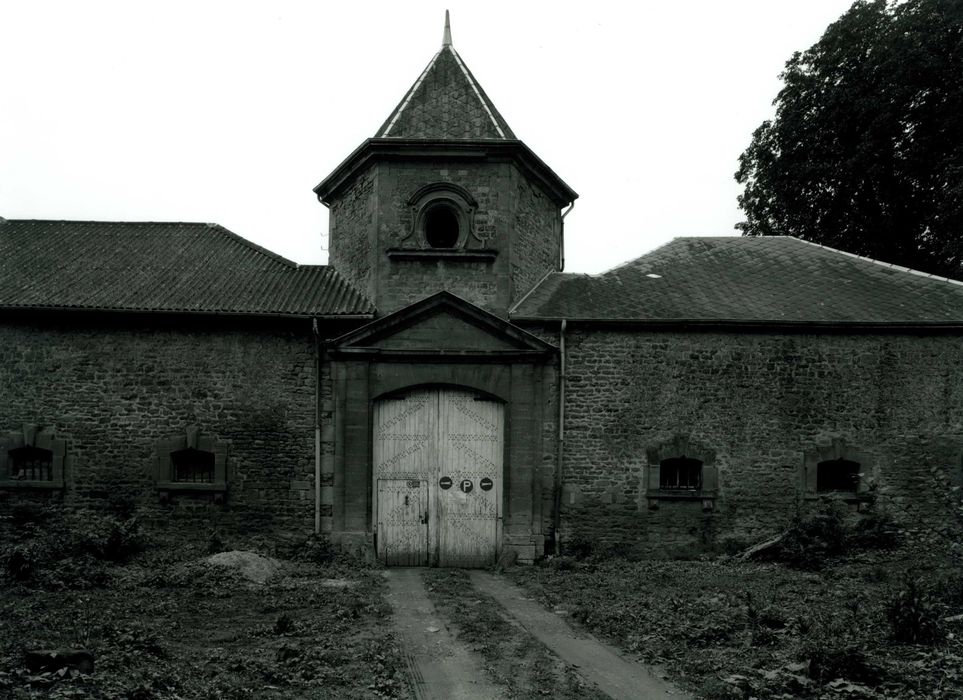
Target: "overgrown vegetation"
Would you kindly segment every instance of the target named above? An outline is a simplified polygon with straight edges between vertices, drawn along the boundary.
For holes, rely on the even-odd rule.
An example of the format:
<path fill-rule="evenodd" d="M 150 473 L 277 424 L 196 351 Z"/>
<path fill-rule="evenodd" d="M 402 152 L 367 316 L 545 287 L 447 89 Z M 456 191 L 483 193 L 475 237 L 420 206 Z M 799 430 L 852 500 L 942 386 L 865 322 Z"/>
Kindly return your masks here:
<path fill-rule="evenodd" d="M 505 687 L 508 697 L 517 698 L 549 697 L 563 700 L 602 699 L 607 697 L 583 680 L 572 666 L 561 661 L 518 624 L 505 617 L 500 605 L 490 597 L 473 590 L 465 571 L 447 569 L 427 569 L 425 575 L 429 596 L 439 612 L 457 628 L 459 638 L 483 657 L 494 681 Z"/>
<path fill-rule="evenodd" d="M 901 528 L 889 512 L 881 509 L 874 509 L 856 517 L 850 517 L 841 505 L 832 501 L 818 503 L 815 509 L 808 511 L 798 508 L 779 542 L 772 550 L 773 558 L 801 569 L 818 570 L 831 561 L 833 557 L 865 550 L 892 549 L 900 543 Z"/>
<path fill-rule="evenodd" d="M 132 514 L 105 515 L 82 512 L 62 518 L 42 510 L 17 512 L 13 539 L 0 547 L 4 567 L 0 580 L 0 698 L 119 698 L 138 700 L 197 697 L 212 698 L 401 698 L 410 697 L 397 639 L 383 625 L 390 611 L 383 599 L 384 578 L 363 562 L 333 555 L 322 542 L 314 540 L 273 548 L 261 541 L 261 553 L 275 555 L 299 553 L 303 561 L 282 561 L 280 574 L 261 586 L 245 579 L 235 570 L 202 563 L 212 550 L 252 548 L 250 543 L 226 542 L 214 532 L 207 542 L 147 542 Z M 86 648 L 95 654 L 95 671 L 85 675 L 73 670 L 39 672 L 26 670 L 24 650 Z"/>
<path fill-rule="evenodd" d="M 107 514 L 88 512 L 63 514 L 54 508 L 39 506 L 19 506 L 12 509 L 10 517 L 12 536 L 0 545 L 0 559 L 5 574 L 14 581 L 46 590 L 79 590 L 105 586 L 109 582 L 111 566 L 126 562 L 145 548 L 146 540 L 137 517 L 131 513 Z"/>
<path fill-rule="evenodd" d="M 541 566 L 513 569 L 510 576 L 549 607 L 567 610 L 575 620 L 643 660 L 663 666 L 676 681 L 693 690 L 700 697 L 721 700 L 747 700 L 751 698 L 957 698 L 963 696 L 963 623 L 951 620 L 963 611 L 963 573 L 941 551 L 907 545 L 894 549 L 888 534 L 860 540 L 867 533 L 890 532 L 888 516 L 880 516 L 879 524 L 859 526 L 835 520 L 829 513 L 799 523 L 792 551 L 826 557 L 821 566 L 802 569 L 776 562 L 748 562 L 728 557 L 702 561 L 640 561 L 594 555 L 546 560 Z"/>

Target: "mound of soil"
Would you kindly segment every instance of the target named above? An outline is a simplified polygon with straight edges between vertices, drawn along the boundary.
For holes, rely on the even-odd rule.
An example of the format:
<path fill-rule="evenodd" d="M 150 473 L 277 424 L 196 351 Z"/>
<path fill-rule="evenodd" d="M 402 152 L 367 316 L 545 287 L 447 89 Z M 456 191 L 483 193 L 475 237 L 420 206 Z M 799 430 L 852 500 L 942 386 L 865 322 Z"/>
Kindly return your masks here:
<path fill-rule="evenodd" d="M 236 569 L 243 577 L 252 582 L 262 584 L 277 574 L 280 568 L 279 562 L 273 559 L 261 556 L 253 552 L 235 550 L 216 554 L 208 557 L 202 561 L 206 564 Z"/>

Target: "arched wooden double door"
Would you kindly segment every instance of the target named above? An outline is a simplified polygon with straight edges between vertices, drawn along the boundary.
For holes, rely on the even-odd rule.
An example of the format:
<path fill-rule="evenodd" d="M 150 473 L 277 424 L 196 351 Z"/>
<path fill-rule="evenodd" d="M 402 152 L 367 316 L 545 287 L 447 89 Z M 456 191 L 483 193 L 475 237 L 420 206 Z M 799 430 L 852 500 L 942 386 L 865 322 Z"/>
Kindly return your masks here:
<path fill-rule="evenodd" d="M 434 564 L 445 567 L 487 567 L 495 562 L 500 537 L 504 439 L 504 405 L 462 389 L 428 388 L 377 401 L 374 406 L 373 439 L 374 518 L 377 525 L 377 550 L 379 559 L 388 565 L 415 566 Z"/>

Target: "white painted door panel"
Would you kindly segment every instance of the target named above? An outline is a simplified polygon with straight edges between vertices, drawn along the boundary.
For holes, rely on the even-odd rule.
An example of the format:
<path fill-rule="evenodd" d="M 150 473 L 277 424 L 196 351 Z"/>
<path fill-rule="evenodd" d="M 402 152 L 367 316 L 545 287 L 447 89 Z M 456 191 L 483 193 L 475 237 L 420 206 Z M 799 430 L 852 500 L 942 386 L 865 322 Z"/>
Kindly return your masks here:
<path fill-rule="evenodd" d="M 378 531 L 378 557 L 387 564 L 394 565 L 413 561 L 421 556 L 418 542 L 424 540 L 428 559 L 442 566 L 482 567 L 494 564 L 500 539 L 500 513 L 502 494 L 502 457 L 504 450 L 504 407 L 498 402 L 479 398 L 472 392 L 453 389 L 427 389 L 414 391 L 403 397 L 387 399 L 377 402 L 374 408 L 373 480 L 378 484 L 374 507 Z M 415 517 L 413 488 L 389 483 L 397 480 L 424 483 L 427 487 L 422 489 L 427 516 L 418 511 L 425 522 L 424 531 L 409 522 Z"/>

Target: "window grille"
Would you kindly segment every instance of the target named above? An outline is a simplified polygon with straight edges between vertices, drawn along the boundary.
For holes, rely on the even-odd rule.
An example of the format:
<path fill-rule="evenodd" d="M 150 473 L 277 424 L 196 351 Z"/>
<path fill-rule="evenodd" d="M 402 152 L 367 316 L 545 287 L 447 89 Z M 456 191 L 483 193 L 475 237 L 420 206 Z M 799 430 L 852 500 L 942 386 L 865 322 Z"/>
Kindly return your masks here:
<path fill-rule="evenodd" d="M 172 468 L 173 481 L 180 483 L 213 483 L 215 474 L 215 453 L 191 448 L 187 448 L 170 453 Z"/>
<path fill-rule="evenodd" d="M 699 491 L 702 486 L 702 461 L 682 456 L 664 459 L 660 462 L 659 479 L 659 488 L 667 490 Z"/>
<path fill-rule="evenodd" d="M 9 451 L 10 471 L 13 479 L 31 481 L 53 481 L 53 451 L 28 445 Z"/>

